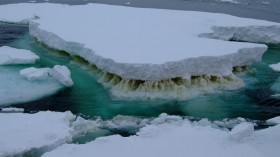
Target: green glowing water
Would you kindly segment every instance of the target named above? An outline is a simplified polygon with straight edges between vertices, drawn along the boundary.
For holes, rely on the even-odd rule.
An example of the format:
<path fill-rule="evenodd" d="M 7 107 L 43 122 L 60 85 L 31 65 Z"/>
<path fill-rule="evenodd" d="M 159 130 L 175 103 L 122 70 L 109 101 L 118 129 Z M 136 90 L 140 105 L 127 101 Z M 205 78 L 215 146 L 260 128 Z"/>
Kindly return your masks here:
<path fill-rule="evenodd" d="M 98 75 L 96 69 L 91 65 L 78 58 L 72 58 L 65 53 L 49 49 L 43 45 L 35 41 L 27 32 L 18 35 L 20 39 L 16 39 L 9 43 L 4 43 L 2 40 L 2 45 L 8 45 L 16 48 L 29 49 L 41 57 L 40 61 L 36 63 L 35 67 L 52 67 L 57 64 L 61 65 L 65 65 L 71 70 L 73 79 L 75 84 L 72 88 L 68 88 L 52 96 L 48 97 L 32 102 L 21 104 L 13 104 L 13 106 L 22 107 L 28 112 L 44 110 L 63 111 L 69 110 L 76 114 L 80 114 L 84 116 L 91 117 L 99 116 L 105 119 L 109 119 L 117 115 L 129 115 L 143 117 L 155 117 L 162 113 L 166 113 L 174 115 L 184 115 L 199 118 L 219 119 L 228 118 L 243 117 L 253 119 L 266 119 L 280 115 L 280 99 L 270 97 L 274 93 L 270 88 L 273 83 L 278 79 L 279 73 L 273 71 L 267 66 L 270 64 L 280 62 L 280 48 L 271 48 L 264 54 L 262 62 L 251 66 L 257 70 L 246 74 L 241 74 L 242 79 L 245 81 L 246 87 L 238 90 L 221 93 L 204 95 L 185 101 L 180 101 L 172 100 L 168 101 L 152 100 L 140 101 L 112 100 L 108 90 L 98 83 Z M 14 66 L 7 66 L 7 68 L 14 68 Z"/>

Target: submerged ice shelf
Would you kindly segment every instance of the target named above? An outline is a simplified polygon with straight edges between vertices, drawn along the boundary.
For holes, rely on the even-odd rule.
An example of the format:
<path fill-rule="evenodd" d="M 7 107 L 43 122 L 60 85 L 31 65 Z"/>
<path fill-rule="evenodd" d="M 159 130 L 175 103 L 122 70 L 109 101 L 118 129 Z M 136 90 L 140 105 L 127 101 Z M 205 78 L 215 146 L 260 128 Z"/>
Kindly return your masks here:
<path fill-rule="evenodd" d="M 218 89 L 232 89 L 242 87 L 242 81 L 232 73 L 233 68 L 251 64 L 261 60 L 262 54 L 266 51 L 267 46 L 260 44 L 245 43 L 224 41 L 223 40 L 238 40 L 260 43 L 280 43 L 280 38 L 275 34 L 279 32 L 280 24 L 272 22 L 234 17 L 229 15 L 187 11 L 178 11 L 155 9 L 134 8 L 96 4 L 91 4 L 80 6 L 74 6 L 51 4 L 16 4 L 0 6 L 0 21 L 29 23 L 29 30 L 31 35 L 41 42 L 52 48 L 65 51 L 74 56 L 80 56 L 90 63 L 95 65 L 105 76 L 101 82 L 111 88 L 113 95 L 118 97 L 127 96 L 127 92 L 134 91 L 131 96 L 149 97 L 162 97 L 161 93 L 167 92 L 164 97 L 180 98 L 180 94 L 189 89 L 189 85 L 202 87 L 197 91 L 214 91 Z M 10 13 L 16 9 L 23 14 Z M 210 39 L 205 37 L 217 38 L 222 40 Z M 241 35 L 237 33 L 240 29 Z"/>

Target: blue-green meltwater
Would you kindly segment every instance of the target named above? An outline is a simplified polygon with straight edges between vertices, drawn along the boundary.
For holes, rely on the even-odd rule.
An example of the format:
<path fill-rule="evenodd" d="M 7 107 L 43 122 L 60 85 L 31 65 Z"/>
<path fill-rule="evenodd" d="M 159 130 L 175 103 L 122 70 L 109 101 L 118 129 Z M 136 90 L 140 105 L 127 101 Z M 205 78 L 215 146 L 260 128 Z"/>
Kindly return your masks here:
<path fill-rule="evenodd" d="M 270 96 L 278 93 L 270 87 L 276 83 L 280 73 L 274 71 L 267 65 L 280 62 L 280 47 L 270 47 L 264 55 L 262 61 L 251 66 L 249 72 L 237 74 L 245 81 L 245 87 L 241 89 L 232 91 L 228 91 L 221 93 L 202 95 L 185 101 L 169 100 L 171 101 L 161 100 L 115 100 L 111 99 L 109 91 L 98 82 L 98 71 L 94 66 L 89 64 L 80 58 L 71 57 L 64 52 L 62 52 L 50 49 L 38 42 L 28 34 L 28 26 L 24 25 L 9 24 L 5 23 L 0 23 L 0 46 L 6 45 L 11 47 L 30 50 L 40 56 L 40 60 L 36 64 L 31 66 L 40 67 L 52 67 L 55 65 L 65 65 L 71 70 L 72 78 L 75 83 L 73 87 L 64 89 L 54 95 L 31 102 L 18 104 L 12 104 L 10 106 L 24 108 L 26 112 L 35 112 L 43 110 L 60 111 L 65 111 L 69 110 L 75 114 L 90 118 L 98 116 L 104 119 L 110 119 L 117 115 L 124 115 L 142 117 L 155 117 L 162 113 L 166 113 L 172 115 L 178 115 L 189 116 L 197 118 L 208 118 L 214 120 L 218 120 L 226 118 L 231 118 L 242 117 L 257 120 L 263 120 L 280 115 L 280 98 Z M 19 70 L 30 66 L 18 65 L 12 65 L 3 67 L 8 70 Z"/>

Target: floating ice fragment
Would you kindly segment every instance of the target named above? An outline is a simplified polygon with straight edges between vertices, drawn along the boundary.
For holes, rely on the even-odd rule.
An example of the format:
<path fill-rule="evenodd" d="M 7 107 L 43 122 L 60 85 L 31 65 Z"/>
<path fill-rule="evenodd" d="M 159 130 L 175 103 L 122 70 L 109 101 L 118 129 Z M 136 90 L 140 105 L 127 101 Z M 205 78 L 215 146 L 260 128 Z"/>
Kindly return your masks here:
<path fill-rule="evenodd" d="M 43 68 L 37 69 L 39 68 L 29 67 L 31 68 L 27 68 L 20 71 L 20 75 L 25 77 L 28 78 L 26 79 L 30 81 L 39 80 L 44 80 L 48 77 L 48 73 L 50 70 L 50 68 Z"/>
<path fill-rule="evenodd" d="M 53 77 L 55 78 L 61 83 L 67 87 L 71 87 L 74 84 L 71 78 L 71 73 L 69 69 L 66 66 L 56 65 L 55 64 L 54 68 L 49 71 L 49 74 Z"/>
<path fill-rule="evenodd" d="M 2 46 L 4 47 L 0 47 L 0 65 L 15 64 L 31 64 L 36 63 L 34 62 L 40 58 L 35 54 L 32 52 L 28 50 L 18 49 L 6 46 Z"/>
<path fill-rule="evenodd" d="M 24 76 L 25 77 L 30 81 L 39 80 L 44 80 L 48 78 L 49 76 L 54 78 L 60 82 L 62 84 L 67 87 L 71 87 L 74 84 L 71 78 L 71 73 L 69 69 L 66 66 L 56 65 L 51 69 L 52 68 L 35 68 L 33 67 L 24 69 L 20 71 L 20 75 Z"/>
<path fill-rule="evenodd" d="M 24 109 L 22 108 L 18 108 L 10 107 L 8 108 L 3 108 L 2 107 L 1 112 L 10 112 L 8 113 L 13 112 L 24 112 Z"/>
<path fill-rule="evenodd" d="M 280 62 L 275 64 L 270 64 L 269 67 L 273 69 L 275 71 L 280 72 Z"/>

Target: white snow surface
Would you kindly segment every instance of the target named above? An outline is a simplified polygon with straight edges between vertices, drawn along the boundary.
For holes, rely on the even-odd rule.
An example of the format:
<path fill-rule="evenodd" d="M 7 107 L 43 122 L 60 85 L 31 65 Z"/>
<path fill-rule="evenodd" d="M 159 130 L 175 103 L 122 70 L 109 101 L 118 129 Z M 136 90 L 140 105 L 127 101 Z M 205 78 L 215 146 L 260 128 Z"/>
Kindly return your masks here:
<path fill-rule="evenodd" d="M 3 108 L 2 107 L 1 112 L 24 112 L 24 109 L 22 108 L 9 107 L 7 108 Z"/>
<path fill-rule="evenodd" d="M 52 77 L 48 77 L 44 80 L 40 80 L 33 75 L 33 76 L 28 79 L 30 79 L 34 81 L 30 81 L 20 75 L 19 72 L 21 69 L 16 67 L 2 66 L 0 66 L 0 72 L 1 70 L 0 77 L 0 106 L 4 106 L 12 104 L 21 103 L 23 103 L 39 99 L 43 97 L 49 96 L 57 92 L 65 87 L 54 78 Z"/>
<path fill-rule="evenodd" d="M 266 123 L 270 125 L 275 125 L 280 124 L 280 116 L 276 117 L 275 117 L 267 120 Z"/>
<path fill-rule="evenodd" d="M 55 157 L 59 156 L 76 157 L 92 157 L 90 156 L 107 157 L 116 156 L 129 157 L 133 156 L 138 157 L 153 157 L 157 156 L 166 157 L 174 156 L 174 154 L 179 157 L 189 156 L 196 157 L 203 157 L 207 156 L 212 157 L 269 157 L 278 157 L 280 152 L 279 147 L 280 141 L 280 125 L 257 131 L 253 131 L 252 125 L 248 122 L 239 124 L 230 132 L 222 130 L 218 128 L 211 127 L 211 123 L 203 125 L 198 125 L 180 117 L 176 116 L 169 116 L 164 114 L 149 123 L 151 124 L 144 127 L 134 136 L 126 137 L 122 137 L 118 135 L 97 138 L 96 140 L 85 144 L 65 144 L 50 152 L 45 153 L 42 157 Z M 242 137 L 242 139 L 232 139 L 233 134 L 235 136 Z"/>
<path fill-rule="evenodd" d="M 249 34 L 250 41 L 253 40 L 256 34 L 261 39 L 265 37 L 274 39 L 273 36 L 268 36 L 269 31 L 277 31 L 279 27 L 279 23 L 258 20 L 234 17 L 229 15 L 188 11 L 181 11 L 157 9 L 136 8 L 119 6 L 114 6 L 99 4 L 91 4 L 74 6 L 53 4 L 43 4 L 18 4 L 4 5 L 0 6 L 0 20 L 5 21 L 27 23 L 29 19 L 30 29 L 30 33 L 40 41 L 53 48 L 65 51 L 73 55 L 78 55 L 84 58 L 91 63 L 95 64 L 98 68 L 104 71 L 116 74 L 125 79 L 156 80 L 161 80 L 178 77 L 188 78 L 189 76 L 206 74 L 213 75 L 230 75 L 233 66 L 248 64 L 261 60 L 262 53 L 267 49 L 266 45 L 224 41 L 205 38 L 200 36 L 200 34 L 213 32 L 212 27 L 216 26 L 230 28 L 233 26 L 240 28 L 244 27 L 249 28 L 256 26 L 262 27 L 265 31 L 254 31 Z M 268 29 L 273 25 L 276 29 Z"/>
<path fill-rule="evenodd" d="M 234 3 L 236 4 L 241 3 L 239 1 L 235 0 L 216 0 L 221 2 Z"/>
<path fill-rule="evenodd" d="M 50 68 L 36 68 L 32 67 L 24 69 L 20 71 L 20 75 L 26 78 L 30 81 L 39 80 L 46 80 L 49 76 L 54 78 L 59 82 L 65 86 L 67 87 L 71 87 L 74 84 L 72 79 L 70 70 L 65 66 L 59 65 L 55 65 L 52 69 Z"/>
<path fill-rule="evenodd" d="M 130 156 L 141 157 L 145 156 L 150 157 L 158 156 L 167 157 L 175 154 L 179 157 L 182 156 L 203 157 L 207 156 L 224 157 L 278 157 L 280 152 L 279 148 L 280 140 L 280 125 L 278 125 L 264 129 L 254 131 L 253 124 L 243 119 L 239 118 L 241 123 L 235 126 L 231 131 L 219 128 L 216 124 L 204 119 L 198 122 L 191 122 L 187 119 L 177 116 L 170 116 L 166 114 L 162 114 L 158 117 L 154 119 L 142 119 L 126 116 L 118 116 L 111 120 L 103 121 L 101 119 L 93 120 L 86 120 L 80 117 L 76 117 L 70 111 L 61 113 L 57 112 L 44 111 L 35 114 L 19 113 L 0 113 L 0 125 L 3 126 L 0 130 L 0 156 L 12 156 L 21 155 L 29 151 L 46 152 L 42 157 L 56 157 L 60 156 L 75 157 L 86 157 L 90 156 L 107 157 L 115 156 L 130 157 Z M 88 133 L 99 132 L 103 129 L 117 129 L 138 127 L 139 123 L 142 128 L 134 136 L 124 137 L 117 135 L 113 135 L 99 138 L 85 144 L 65 144 L 68 142 L 73 142 L 72 139 L 80 135 L 82 136 Z"/>
<path fill-rule="evenodd" d="M 275 63 L 277 64 L 270 64 L 269 67 L 273 69 L 275 71 L 280 72 L 280 63 Z"/>
<path fill-rule="evenodd" d="M 66 66 L 56 65 L 49 71 L 49 75 L 50 75 L 55 78 L 61 83 L 65 86 L 68 87 L 74 86 L 72 85 L 74 84 L 72 79 L 71 78 L 71 73 L 69 69 Z"/>
<path fill-rule="evenodd" d="M 39 59 L 39 56 L 38 56 L 32 52 L 28 50 L 20 49 L 18 49 L 6 46 L 2 46 L 1 48 L 0 46 L 0 65 L 17 64 L 31 64 L 35 63 L 35 61 Z"/>
<path fill-rule="evenodd" d="M 23 69 L 20 71 L 20 75 L 26 77 L 24 78 L 28 78 L 26 79 L 30 81 L 39 80 L 43 80 L 47 79 L 48 75 L 48 73 L 50 70 L 50 68 L 39 68 L 31 67 L 29 68 Z"/>
<path fill-rule="evenodd" d="M 75 116 L 69 112 L 60 113 L 47 111 L 48 112 L 40 112 L 35 114 L 13 113 L 0 113 L 0 127 L 1 125 L 0 134 L 0 157 L 8 156 L 12 156 L 20 154 L 28 151 L 32 149 L 45 149 L 47 150 L 52 147 L 55 147 L 64 143 L 71 140 L 71 136 L 70 132 L 73 130 L 70 126 L 70 122 L 74 120 Z"/>

